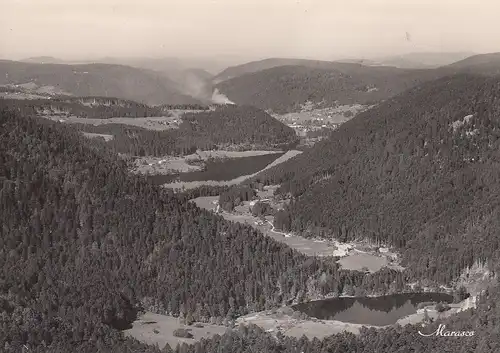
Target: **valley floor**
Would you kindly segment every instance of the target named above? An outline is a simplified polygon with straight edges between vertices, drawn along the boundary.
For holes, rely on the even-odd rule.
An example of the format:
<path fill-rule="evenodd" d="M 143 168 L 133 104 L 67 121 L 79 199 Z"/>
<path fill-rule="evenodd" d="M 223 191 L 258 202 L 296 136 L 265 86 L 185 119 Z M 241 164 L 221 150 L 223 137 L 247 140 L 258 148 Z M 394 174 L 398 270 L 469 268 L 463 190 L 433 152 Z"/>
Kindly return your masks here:
<path fill-rule="evenodd" d="M 290 159 L 303 152 L 296 150 L 290 150 L 281 156 L 261 170 L 249 175 L 244 175 L 231 180 L 225 181 L 220 181 L 206 180 L 202 181 L 182 182 L 175 182 L 163 184 L 164 187 L 171 188 L 175 190 L 190 189 L 198 187 L 203 185 L 220 186 L 229 185 L 227 186 L 235 185 L 239 184 L 248 179 L 256 175 L 261 172 L 286 161 Z"/>
<path fill-rule="evenodd" d="M 321 320 L 313 318 L 307 319 L 296 318 L 280 308 L 281 309 L 267 311 L 251 314 L 238 318 L 236 323 L 240 325 L 247 325 L 254 324 L 271 333 L 276 334 L 279 332 L 286 336 L 299 338 L 304 335 L 310 339 L 315 338 L 322 339 L 328 336 L 346 331 L 356 334 L 359 334 L 361 327 L 366 325 L 353 324 L 334 320 Z"/>
<path fill-rule="evenodd" d="M 152 117 L 140 118 L 116 117 L 103 119 L 91 118 L 81 118 L 74 116 L 68 116 L 48 115 L 50 116 L 43 116 L 52 120 L 70 124 L 73 123 L 90 124 L 96 126 L 108 124 L 124 124 L 152 130 L 160 131 L 178 128 L 180 122 L 179 118 L 173 117 Z"/>
<path fill-rule="evenodd" d="M 210 159 L 239 158 L 267 155 L 269 154 L 282 153 L 281 151 L 249 150 L 251 151 L 228 151 L 224 150 L 204 151 L 200 151 L 184 156 L 173 156 L 153 157 L 151 156 L 138 158 L 134 161 L 135 167 L 132 172 L 140 174 L 170 174 L 185 173 L 202 170 L 202 163 L 203 163 Z M 200 162 L 200 165 L 194 165 L 195 162 Z"/>
<path fill-rule="evenodd" d="M 124 335 L 133 337 L 142 342 L 153 345 L 157 344 L 161 349 L 168 343 L 173 349 L 178 344 L 186 343 L 191 344 L 203 338 L 209 338 L 216 334 L 222 335 L 229 329 L 223 325 L 200 324 L 201 328 L 194 325 L 187 326 L 180 323 L 178 318 L 172 316 L 157 314 L 146 312 L 134 322 L 132 328 L 124 331 Z M 193 336 L 193 338 L 183 338 L 174 336 L 173 332 L 180 328 L 187 329 Z"/>
<path fill-rule="evenodd" d="M 229 212 L 219 209 L 219 214 L 227 220 L 247 224 L 258 230 L 277 241 L 281 242 L 298 251 L 308 256 L 340 256 L 339 264 L 345 269 L 371 272 L 375 272 L 384 267 L 389 267 L 398 270 L 404 269 L 399 264 L 398 255 L 388 249 L 380 248 L 383 252 L 379 251 L 379 247 L 367 246 L 361 242 L 343 243 L 333 240 L 305 238 L 301 236 L 290 233 L 285 233 L 274 229 L 273 222 L 274 216 L 266 216 L 266 221 L 264 222 L 257 217 L 253 216 L 250 211 L 250 201 L 245 201 L 242 205 L 235 207 L 234 212 Z M 201 197 L 191 200 L 201 208 L 212 211 L 216 211 L 218 200 L 218 196 L 211 196 L 207 197 Z M 264 190 L 257 193 L 257 197 L 262 200 L 270 200 L 271 206 L 279 208 L 280 204 L 286 203 L 286 200 L 280 202 L 273 199 L 273 194 L 277 186 L 266 186 Z"/>
<path fill-rule="evenodd" d="M 286 336 L 299 338 L 304 335 L 310 339 L 316 338 L 321 339 L 337 333 L 348 332 L 359 334 L 362 327 L 371 327 L 382 329 L 389 326 L 374 326 L 357 324 L 334 320 L 322 320 L 314 318 L 301 318 L 289 306 L 250 314 L 238 318 L 235 323 L 236 326 L 249 325 L 256 325 L 268 332 L 275 335 L 279 332 Z M 132 328 L 124 331 L 124 335 L 133 337 L 142 342 L 153 345 L 158 344 L 161 350 L 167 343 L 173 348 L 178 344 L 186 343 L 191 344 L 203 338 L 209 338 L 217 334 L 221 335 L 231 329 L 226 326 L 202 323 L 194 324 L 188 326 L 180 323 L 179 319 L 172 316 L 157 314 L 146 312 L 135 321 Z M 429 305 L 419 310 L 415 313 L 399 319 L 396 324 L 402 326 L 409 324 L 417 324 L 423 322 L 426 311 L 428 317 L 433 320 L 443 319 L 464 310 L 475 307 L 476 296 L 473 296 L 457 304 L 450 304 L 450 310 L 440 313 L 436 310 L 434 305 Z M 173 332 L 178 328 L 186 329 L 192 334 L 194 338 L 182 338 L 174 336 Z"/>
<path fill-rule="evenodd" d="M 337 248 L 335 246 L 325 241 L 309 239 L 298 236 L 293 236 L 274 230 L 274 227 L 268 223 L 258 223 L 259 219 L 253 216 L 248 212 L 241 212 L 245 207 L 244 205 L 237 208 L 241 211 L 231 213 L 223 211 L 219 214 L 227 220 L 247 224 L 259 230 L 264 234 L 278 241 L 286 244 L 292 248 L 297 250 L 302 253 L 309 256 L 331 256 Z M 200 197 L 192 200 L 198 207 L 213 211 L 216 207 L 214 202 L 218 201 L 218 196 L 213 196 L 211 197 Z"/>

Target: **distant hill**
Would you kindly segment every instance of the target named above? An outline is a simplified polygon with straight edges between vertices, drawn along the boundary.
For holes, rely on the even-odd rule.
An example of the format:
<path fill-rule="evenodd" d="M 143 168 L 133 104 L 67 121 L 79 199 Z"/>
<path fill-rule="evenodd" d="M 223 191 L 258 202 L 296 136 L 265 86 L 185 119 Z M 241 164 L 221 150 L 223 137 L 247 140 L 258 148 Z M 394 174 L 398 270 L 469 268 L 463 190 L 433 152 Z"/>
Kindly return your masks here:
<path fill-rule="evenodd" d="M 405 69 L 392 66 L 380 66 L 375 61 L 365 60 L 348 60 L 344 62 L 335 62 L 298 59 L 287 59 L 273 58 L 230 67 L 214 77 L 213 82 L 218 90 L 236 104 L 248 104 L 277 113 L 282 113 L 298 111 L 303 104 L 308 101 L 316 107 L 332 106 L 336 103 L 356 103 L 379 102 L 394 96 L 422 83 L 443 77 L 461 73 L 481 74 L 491 76 L 500 74 L 500 53 L 476 55 L 449 65 L 424 69 Z M 467 53 L 410 53 L 405 58 L 416 58 L 421 62 L 434 63 L 433 66 L 467 55 Z M 349 82 L 339 80 L 340 75 Z"/>
<path fill-rule="evenodd" d="M 370 88 L 361 81 L 355 79 L 336 70 L 330 70 L 310 68 L 303 66 L 282 66 L 264 70 L 255 73 L 247 74 L 221 83 L 216 87 L 227 95 L 229 99 L 239 104 L 251 105 L 278 113 L 284 113 L 292 111 L 299 111 L 308 102 L 316 102 L 321 107 L 322 102 L 330 105 L 337 101 L 345 104 L 370 100 L 373 96 L 369 90 Z"/>
<path fill-rule="evenodd" d="M 133 100 L 143 103 L 155 105 L 160 104 L 197 104 L 201 102 L 193 97 L 183 94 L 176 83 L 164 76 L 153 71 L 120 65 L 102 64 L 85 64 L 73 65 L 51 64 L 37 64 L 0 60 L 0 84 L 23 84 L 30 83 L 39 86 L 52 86 L 61 91 L 77 96 L 93 96 L 114 97 Z"/>
<path fill-rule="evenodd" d="M 75 116 L 79 118 L 85 118 L 106 119 L 116 117 L 128 117 L 132 118 L 143 117 L 149 117 L 170 116 L 169 112 L 166 106 L 150 106 L 132 101 L 108 97 L 61 97 L 63 96 L 49 99 L 28 99 L 24 100 L 14 99 L 0 99 L 0 105 L 5 108 L 16 109 L 27 116 L 35 116 L 58 115 Z"/>
<path fill-rule="evenodd" d="M 187 69 L 179 72 L 175 74 L 171 74 L 170 78 L 175 81 L 179 88 L 183 93 L 191 96 L 202 101 L 211 101 L 214 88 L 211 82 L 213 75 L 206 70 L 193 68 L 194 69 Z"/>
<path fill-rule="evenodd" d="M 294 159 L 266 171 L 259 179 L 272 184 L 282 183 L 279 193 L 294 195 L 294 201 L 290 205 L 288 221 L 277 226 L 311 236 L 321 235 L 346 240 L 363 238 L 397 247 L 402 252 L 406 267 L 415 275 L 444 282 L 450 281 L 466 266 L 471 266 L 475 261 L 488 262 L 494 267 L 500 263 L 500 245 L 498 215 L 500 211 L 500 120 L 498 101 L 500 94 L 500 79 L 462 74 L 426 83 L 386 101 L 343 124 L 328 138 Z"/>
<path fill-rule="evenodd" d="M 191 131 L 194 136 L 210 136 L 211 143 L 215 145 L 225 145 L 242 144 L 250 147 L 254 145 L 258 146 L 267 147 L 285 148 L 289 145 L 299 141 L 293 129 L 285 125 L 265 112 L 257 108 L 250 106 L 246 106 L 226 105 L 217 107 L 216 109 L 197 113 L 183 114 L 182 119 L 186 126 L 181 125 L 179 130 Z"/>
<path fill-rule="evenodd" d="M 217 84 L 223 81 L 233 78 L 238 77 L 245 74 L 252 73 L 276 67 L 280 66 L 293 65 L 300 65 L 309 66 L 306 64 L 314 65 L 315 62 L 317 66 L 321 63 L 326 63 L 328 62 L 315 61 L 303 59 L 279 58 L 269 58 L 264 60 L 254 61 L 234 66 L 229 67 L 225 69 L 216 75 L 213 79 L 214 84 Z"/>
<path fill-rule="evenodd" d="M 157 71 L 165 73 L 169 75 L 172 73 L 180 72 L 194 68 L 206 71 L 213 75 L 238 61 L 236 58 L 212 58 L 194 57 L 190 58 L 184 57 L 162 57 L 158 58 L 144 57 L 126 58 L 128 57 L 102 57 L 93 61 L 105 63 L 125 65 L 135 67 Z"/>
<path fill-rule="evenodd" d="M 348 63 L 302 60 L 292 59 L 302 65 L 275 66 L 267 69 L 262 68 L 283 62 L 273 59 L 257 63 L 250 63 L 246 66 L 232 69 L 216 77 L 228 77 L 232 75 L 238 75 L 214 85 L 217 89 L 237 104 L 247 104 L 278 113 L 286 113 L 300 110 L 303 104 L 310 102 L 319 107 L 332 106 L 337 103 L 348 104 L 376 102 L 388 98 L 420 83 L 436 77 L 439 73 L 427 70 L 404 70 L 392 67 L 370 67 L 354 63 Z M 246 71 L 249 73 L 239 74 Z"/>
<path fill-rule="evenodd" d="M 253 73 L 281 66 L 303 66 L 311 68 L 330 70 L 338 70 L 345 74 L 381 78 L 388 75 L 403 74 L 410 71 L 392 67 L 370 67 L 376 62 L 369 60 L 364 60 L 360 59 L 336 61 L 328 61 L 304 59 L 286 58 L 270 58 L 262 60 L 250 62 L 235 66 L 230 67 L 217 74 L 213 79 L 215 84 L 246 74 Z"/>
<path fill-rule="evenodd" d="M 200 78 L 208 81 L 212 79 L 214 75 L 207 71 L 203 69 L 196 68 L 192 68 L 182 71 L 186 74 L 193 75 L 195 75 Z"/>
<path fill-rule="evenodd" d="M 99 62 L 111 64 L 127 65 L 132 67 L 154 71 L 172 81 L 180 92 L 185 95 L 193 97 L 206 103 L 212 101 L 213 88 L 212 79 L 214 75 L 211 71 L 215 71 L 224 65 L 218 62 L 214 59 L 180 58 L 171 57 L 161 58 L 120 58 L 106 57 L 98 60 Z"/>
<path fill-rule="evenodd" d="M 453 63 L 464 59 L 474 55 L 472 52 L 414 52 L 416 53 L 411 53 L 372 59 L 371 65 L 375 65 L 392 66 L 400 68 L 420 69 L 431 68 L 435 68 Z"/>
<path fill-rule="evenodd" d="M 460 61 L 454 63 L 442 68 L 451 71 L 457 71 L 480 74 L 492 75 L 496 75 L 500 74 L 500 53 L 491 53 L 487 54 L 483 54 L 472 56 Z"/>
<path fill-rule="evenodd" d="M 64 60 L 50 56 L 39 56 L 35 57 L 31 57 L 21 60 L 21 62 L 29 63 L 46 64 L 63 64 L 67 63 Z"/>

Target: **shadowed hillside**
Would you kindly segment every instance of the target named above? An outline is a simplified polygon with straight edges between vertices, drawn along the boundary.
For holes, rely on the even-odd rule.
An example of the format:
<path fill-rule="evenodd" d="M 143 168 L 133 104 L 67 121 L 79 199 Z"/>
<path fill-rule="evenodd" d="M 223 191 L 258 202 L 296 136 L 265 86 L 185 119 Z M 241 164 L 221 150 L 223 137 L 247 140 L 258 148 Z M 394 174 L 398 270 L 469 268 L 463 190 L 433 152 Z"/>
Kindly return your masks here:
<path fill-rule="evenodd" d="M 377 103 L 394 96 L 425 82 L 459 73 L 478 74 L 492 76 L 500 74 L 500 58 L 498 52 L 473 56 L 453 64 L 437 68 L 417 69 L 405 69 L 388 66 L 377 66 L 373 61 L 349 62 L 334 62 L 299 59 L 283 59 L 275 58 L 252 62 L 228 68 L 214 78 L 215 87 L 237 104 L 248 104 L 277 113 L 283 113 L 300 111 L 305 102 L 313 103 L 313 107 L 331 107 L 338 103 L 363 103 L 370 102 Z M 421 56 L 414 54 L 422 60 L 439 60 L 439 53 L 429 59 L 424 52 Z"/>
<path fill-rule="evenodd" d="M 133 100 L 152 105 L 163 104 L 196 104 L 201 102 L 184 94 L 177 88 L 177 84 L 156 72 L 119 65 L 101 64 L 66 65 L 58 64 L 37 64 L 0 60 L 0 84 L 21 84 L 32 83 L 39 87 L 52 86 L 57 90 L 77 96 L 92 96 L 115 97 Z"/>
<path fill-rule="evenodd" d="M 500 75 L 500 53 L 491 53 L 489 54 L 483 54 L 472 56 L 463 60 L 454 63 L 445 67 L 445 69 L 452 71 L 456 71 L 479 74 L 492 75 Z"/>
<path fill-rule="evenodd" d="M 295 198 L 290 207 L 288 221 L 277 226 L 308 235 L 319 235 L 346 240 L 361 238 L 394 245 L 402 250 L 406 264 L 413 274 L 445 282 L 451 280 L 466 266 L 470 266 L 476 261 L 489 261 L 495 266 L 499 263 L 500 243 L 497 234 L 500 206 L 500 107 L 498 99 L 500 95 L 500 79 L 479 76 L 459 75 L 427 83 L 387 101 L 345 123 L 328 138 L 294 159 L 263 172 L 260 179 L 273 184 L 282 183 L 279 193 L 291 193 Z"/>
<path fill-rule="evenodd" d="M 231 100 L 238 104 L 247 104 L 278 113 L 300 111 L 303 104 L 307 102 L 313 103 L 315 107 L 331 107 L 337 104 L 359 104 L 376 102 L 388 98 L 437 75 L 435 72 L 426 70 L 405 70 L 389 67 L 370 67 L 351 63 L 347 63 L 295 60 L 299 65 L 290 66 L 278 66 L 240 75 L 217 84 L 216 87 Z M 269 60 L 262 63 L 261 67 L 272 65 L 275 61 Z M 256 68 L 252 63 L 240 69 L 247 70 Z"/>
<path fill-rule="evenodd" d="M 263 235 L 249 226 L 226 222 L 223 218 L 202 210 L 162 188 L 151 185 L 142 177 L 128 174 L 125 164 L 102 143 L 85 139 L 70 127 L 42 119 L 25 117 L 2 111 L 0 117 L 0 233 L 0 320 L 0 342 L 3 352 L 19 352 L 24 344 L 36 352 L 108 352 L 124 347 L 159 352 L 124 337 L 117 331 L 129 327 L 140 309 L 171 314 L 205 322 L 212 320 L 228 321 L 248 312 L 277 306 L 310 290 L 325 294 L 334 290 L 340 290 L 348 283 L 371 292 L 389 289 L 383 283 L 391 283 L 399 274 L 389 270 L 368 277 L 360 272 L 341 271 L 333 260 L 308 258 Z"/>

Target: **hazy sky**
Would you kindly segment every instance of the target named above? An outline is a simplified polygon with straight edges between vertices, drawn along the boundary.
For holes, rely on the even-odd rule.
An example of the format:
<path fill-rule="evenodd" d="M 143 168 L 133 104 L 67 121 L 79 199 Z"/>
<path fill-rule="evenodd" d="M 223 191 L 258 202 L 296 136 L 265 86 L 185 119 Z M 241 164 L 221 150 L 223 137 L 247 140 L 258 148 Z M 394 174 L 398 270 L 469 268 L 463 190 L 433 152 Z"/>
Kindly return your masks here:
<path fill-rule="evenodd" d="M 238 54 L 251 57 L 288 56 L 327 58 L 371 56 L 418 51 L 463 51 L 486 52 L 500 51 L 500 27 L 498 23 L 500 1 L 496 0 L 133 0 L 0 0 L 0 57 L 18 59 L 30 56 L 47 55 L 71 59 L 110 56 L 209 56 L 223 54 Z M 406 40 L 405 32 L 410 33 L 410 41 Z"/>

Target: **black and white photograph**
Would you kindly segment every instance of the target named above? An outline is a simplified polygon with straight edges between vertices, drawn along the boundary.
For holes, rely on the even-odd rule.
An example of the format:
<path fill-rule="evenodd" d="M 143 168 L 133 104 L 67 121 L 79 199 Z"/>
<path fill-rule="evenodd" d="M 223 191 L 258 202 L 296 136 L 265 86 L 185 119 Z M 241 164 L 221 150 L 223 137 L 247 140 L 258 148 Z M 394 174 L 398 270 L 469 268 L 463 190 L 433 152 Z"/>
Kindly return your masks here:
<path fill-rule="evenodd" d="M 500 353 L 500 2 L 496 0 L 0 0 L 0 353 Z"/>

